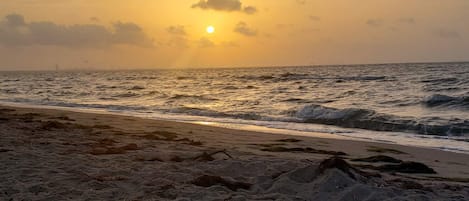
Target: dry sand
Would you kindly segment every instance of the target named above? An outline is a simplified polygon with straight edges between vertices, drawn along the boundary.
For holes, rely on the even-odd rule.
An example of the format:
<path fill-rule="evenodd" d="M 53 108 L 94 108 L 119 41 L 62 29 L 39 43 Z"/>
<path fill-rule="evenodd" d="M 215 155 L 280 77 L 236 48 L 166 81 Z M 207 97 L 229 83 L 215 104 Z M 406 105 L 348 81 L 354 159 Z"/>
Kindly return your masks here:
<path fill-rule="evenodd" d="M 117 115 L 84 113 L 59 110 L 0 106 L 0 200 L 371 200 L 469 200 L 469 155 L 422 148 L 367 142 L 292 136 L 235 130 L 175 122 L 151 120 Z M 351 159 L 385 155 L 393 158 L 375 158 L 389 162 L 359 162 Z M 419 163 L 400 162 L 392 160 L 410 161 Z M 433 169 L 437 174 L 429 174 Z"/>

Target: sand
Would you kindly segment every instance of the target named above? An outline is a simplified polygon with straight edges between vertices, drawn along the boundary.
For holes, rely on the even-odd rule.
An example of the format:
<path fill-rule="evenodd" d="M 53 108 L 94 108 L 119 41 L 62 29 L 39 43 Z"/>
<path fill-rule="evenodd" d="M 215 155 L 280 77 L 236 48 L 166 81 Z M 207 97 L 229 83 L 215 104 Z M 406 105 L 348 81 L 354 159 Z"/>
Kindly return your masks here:
<path fill-rule="evenodd" d="M 229 129 L 184 123 L 145 119 L 118 115 L 89 113 L 50 109 L 24 108 L 0 105 L 0 200 L 371 200 L 469 200 L 469 155 L 438 150 L 379 143 L 332 139 L 282 135 Z M 354 160 L 374 156 L 380 157 Z"/>

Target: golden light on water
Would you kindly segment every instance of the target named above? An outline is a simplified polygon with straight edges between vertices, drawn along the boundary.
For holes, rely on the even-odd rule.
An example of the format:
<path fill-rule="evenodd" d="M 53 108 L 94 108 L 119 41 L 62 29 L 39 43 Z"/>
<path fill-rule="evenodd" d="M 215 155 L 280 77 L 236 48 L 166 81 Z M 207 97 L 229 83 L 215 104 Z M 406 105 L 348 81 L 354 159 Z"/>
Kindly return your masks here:
<path fill-rule="evenodd" d="M 215 32 L 215 28 L 213 26 L 209 26 L 206 28 L 206 32 L 210 34 L 211 34 Z"/>

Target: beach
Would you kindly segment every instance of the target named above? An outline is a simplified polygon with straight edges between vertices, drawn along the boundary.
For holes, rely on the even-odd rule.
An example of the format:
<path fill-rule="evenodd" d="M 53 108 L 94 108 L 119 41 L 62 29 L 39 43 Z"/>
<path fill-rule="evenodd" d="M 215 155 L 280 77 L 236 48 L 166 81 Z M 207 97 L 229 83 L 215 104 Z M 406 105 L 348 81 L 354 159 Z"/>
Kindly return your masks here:
<path fill-rule="evenodd" d="M 469 155 L 441 150 L 372 142 L 285 135 L 230 129 L 170 121 L 147 119 L 114 114 L 102 114 L 52 109 L 0 106 L 0 200 L 465 200 L 469 195 Z"/>

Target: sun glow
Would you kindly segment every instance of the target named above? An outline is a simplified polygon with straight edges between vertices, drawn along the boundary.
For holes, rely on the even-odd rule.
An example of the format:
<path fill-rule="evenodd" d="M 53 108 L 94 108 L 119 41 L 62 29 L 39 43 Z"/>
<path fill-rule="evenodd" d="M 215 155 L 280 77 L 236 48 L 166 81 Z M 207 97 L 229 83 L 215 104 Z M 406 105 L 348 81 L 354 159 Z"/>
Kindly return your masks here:
<path fill-rule="evenodd" d="M 213 26 L 209 26 L 206 28 L 206 32 L 210 34 L 211 34 L 215 32 L 215 28 Z"/>

